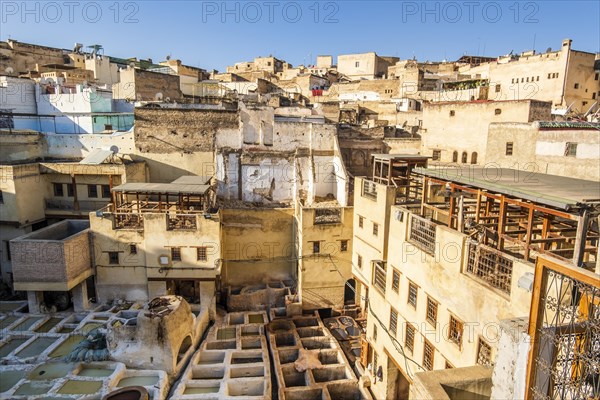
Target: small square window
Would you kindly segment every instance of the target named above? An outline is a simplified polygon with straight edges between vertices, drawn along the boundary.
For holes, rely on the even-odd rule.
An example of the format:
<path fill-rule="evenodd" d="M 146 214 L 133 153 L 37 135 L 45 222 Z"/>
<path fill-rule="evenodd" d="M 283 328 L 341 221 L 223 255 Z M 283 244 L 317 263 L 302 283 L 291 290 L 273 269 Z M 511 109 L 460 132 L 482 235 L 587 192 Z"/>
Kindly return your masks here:
<path fill-rule="evenodd" d="M 576 157 L 577 153 L 577 144 L 579 143 L 573 142 L 567 142 L 565 148 L 565 156 L 570 157 Z"/>
<path fill-rule="evenodd" d="M 360 62 L 355 62 L 355 66 L 357 69 L 360 65 Z"/>
<path fill-rule="evenodd" d="M 97 185 L 87 185 L 88 191 L 88 198 L 98 198 L 98 194 Z"/>
<path fill-rule="evenodd" d="M 359 269 L 362 269 L 363 259 L 361 255 L 357 255 L 357 265 Z"/>
<path fill-rule="evenodd" d="M 137 245 L 135 244 L 130 244 L 130 254 L 137 254 Z"/>
<path fill-rule="evenodd" d="M 411 305 L 415 308 L 417 307 L 418 286 L 411 282 L 409 282 L 408 294 L 407 303 Z"/>
<path fill-rule="evenodd" d="M 495 92 L 497 93 L 501 91 L 501 86 L 500 84 L 496 84 L 495 87 Z"/>
<path fill-rule="evenodd" d="M 575 83 L 574 85 L 574 89 L 579 89 L 579 83 Z"/>
<path fill-rule="evenodd" d="M 378 236 L 378 225 L 377 223 L 373 223 L 373 234 L 374 236 Z"/>
<path fill-rule="evenodd" d="M 207 261 L 207 247 L 198 247 L 197 250 L 197 261 Z"/>
<path fill-rule="evenodd" d="M 171 250 L 171 260 L 174 261 L 180 261 L 182 260 L 181 255 L 181 248 L 177 247 L 172 247 Z"/>
<path fill-rule="evenodd" d="M 513 142 L 506 142 L 505 153 L 505 155 L 510 156 L 514 155 L 513 154 Z"/>
<path fill-rule="evenodd" d="M 434 348 L 431 343 L 427 340 L 425 338 L 424 342 L 423 361 L 423 367 L 427 370 L 433 370 L 434 362 Z"/>
<path fill-rule="evenodd" d="M 478 342 L 477 363 L 485 366 L 492 366 L 492 349 L 490 345 L 486 341 L 481 338 L 480 337 Z"/>
<path fill-rule="evenodd" d="M 110 252 L 108 253 L 109 257 L 109 264 L 115 265 L 113 264 L 119 264 L 119 253 L 117 252 Z"/>
<path fill-rule="evenodd" d="M 438 303 L 430 297 L 428 295 L 427 299 L 427 303 L 426 320 L 434 326 L 437 324 Z"/>
<path fill-rule="evenodd" d="M 495 115 L 500 115 L 502 112 L 503 111 L 499 108 L 498 108 L 496 109 L 495 110 Z"/>
<path fill-rule="evenodd" d="M 53 183 L 53 189 L 55 198 L 56 197 L 62 197 L 64 196 L 64 192 L 63 185 L 62 183 Z"/>
<path fill-rule="evenodd" d="M 439 161 L 441 158 L 441 150 L 433 150 L 432 156 L 432 160 L 435 161 Z"/>
<path fill-rule="evenodd" d="M 389 332 L 395 337 L 397 332 L 398 314 L 398 312 L 393 308 L 391 308 L 390 315 Z"/>
<path fill-rule="evenodd" d="M 319 254 L 320 252 L 320 242 L 318 241 L 314 241 L 313 244 L 313 254 Z"/>
<path fill-rule="evenodd" d="M 392 290 L 397 293 L 399 292 L 400 280 L 400 272 L 394 268 L 392 272 Z"/>
<path fill-rule="evenodd" d="M 415 329 L 411 324 L 406 324 L 405 338 L 404 345 L 405 343 L 405 348 L 411 352 L 411 354 L 414 350 Z"/>
<path fill-rule="evenodd" d="M 101 185 L 102 193 L 102 198 L 110 198 L 111 196 L 110 186 L 108 185 Z"/>
<path fill-rule="evenodd" d="M 450 316 L 449 328 L 448 333 L 448 339 L 456 344 L 460 347 L 462 343 L 463 327 L 463 323 L 453 316 Z"/>
<path fill-rule="evenodd" d="M 449 113 L 450 117 L 454 117 L 455 115 L 455 110 L 451 110 Z"/>
<path fill-rule="evenodd" d="M 348 250 L 348 240 L 341 240 L 340 243 L 340 251 L 343 252 L 347 252 Z"/>

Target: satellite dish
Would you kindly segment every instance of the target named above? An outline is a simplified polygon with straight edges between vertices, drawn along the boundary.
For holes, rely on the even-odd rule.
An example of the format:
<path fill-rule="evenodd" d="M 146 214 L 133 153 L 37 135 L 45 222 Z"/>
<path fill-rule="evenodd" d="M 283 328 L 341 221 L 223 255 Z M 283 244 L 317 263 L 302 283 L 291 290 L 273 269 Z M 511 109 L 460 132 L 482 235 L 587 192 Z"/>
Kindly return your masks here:
<path fill-rule="evenodd" d="M 549 46 L 546 50 L 547 53 L 552 52 L 552 48 L 550 47 Z"/>
<path fill-rule="evenodd" d="M 5 70 L 6 73 L 8 74 L 12 74 L 14 71 L 15 70 L 11 67 L 7 67 Z"/>
<path fill-rule="evenodd" d="M 166 59 L 168 62 L 171 58 L 171 56 L 169 55 L 168 56 L 167 54 Z"/>
<path fill-rule="evenodd" d="M 116 154 L 120 151 L 119 150 L 118 146 L 114 145 L 112 146 L 111 146 L 109 150 L 114 154 Z"/>
<path fill-rule="evenodd" d="M 130 62 L 129 65 L 130 66 L 128 67 L 135 68 L 135 63 L 134 62 Z"/>
<path fill-rule="evenodd" d="M 163 99 L 163 94 L 161 92 L 157 92 L 159 93 L 156 93 L 154 99 L 157 101 L 162 101 Z"/>

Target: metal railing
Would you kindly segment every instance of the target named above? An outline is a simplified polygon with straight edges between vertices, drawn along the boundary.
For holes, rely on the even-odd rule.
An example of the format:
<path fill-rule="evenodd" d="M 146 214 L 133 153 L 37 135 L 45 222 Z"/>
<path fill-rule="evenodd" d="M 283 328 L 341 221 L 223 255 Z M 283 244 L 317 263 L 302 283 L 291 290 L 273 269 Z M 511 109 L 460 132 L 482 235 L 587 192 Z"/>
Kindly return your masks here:
<path fill-rule="evenodd" d="M 527 400 L 598 399 L 600 395 L 600 275 L 588 271 L 571 265 L 563 261 L 544 256 L 538 256 L 536 267 L 529 326 L 529 334 L 532 345 L 529 356 L 527 376 Z"/>
<path fill-rule="evenodd" d="M 435 254 L 436 223 L 414 214 L 411 214 L 411 220 L 408 238 L 408 242 L 413 244 L 422 250 L 432 255 Z"/>
<path fill-rule="evenodd" d="M 362 190 L 362 195 L 365 197 L 376 200 L 377 198 L 377 185 L 373 182 L 365 179 L 364 181 L 363 179 Z"/>
<path fill-rule="evenodd" d="M 468 253 L 467 264 L 465 272 L 473 276 L 491 286 L 507 294 L 511 294 L 511 288 L 513 269 L 513 261 L 505 254 L 495 249 L 476 242 L 469 242 L 468 247 Z"/>
<path fill-rule="evenodd" d="M 138 230 L 143 229 L 143 214 L 123 213 L 114 213 L 114 229 L 133 229 Z"/>
<path fill-rule="evenodd" d="M 194 214 L 190 215 L 182 214 L 167 214 L 167 230 L 197 230 L 197 216 Z"/>

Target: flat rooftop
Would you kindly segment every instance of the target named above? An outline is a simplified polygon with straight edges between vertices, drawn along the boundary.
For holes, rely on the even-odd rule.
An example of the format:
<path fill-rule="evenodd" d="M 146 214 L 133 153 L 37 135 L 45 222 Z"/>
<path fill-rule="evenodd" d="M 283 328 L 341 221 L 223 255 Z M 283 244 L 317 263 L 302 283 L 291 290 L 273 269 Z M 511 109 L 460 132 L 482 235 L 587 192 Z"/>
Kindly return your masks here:
<path fill-rule="evenodd" d="M 418 154 L 372 154 L 371 156 L 378 159 L 387 160 L 397 159 L 414 160 L 426 160 L 431 158 L 431 156 L 427 156 Z"/>
<path fill-rule="evenodd" d="M 421 175 L 482 189 L 492 192 L 522 199 L 568 211 L 573 208 L 577 208 L 587 204 L 600 203 L 600 183 L 598 182 L 546 174 L 503 168 L 450 168 L 438 169 L 416 168 L 412 171 Z"/>
<path fill-rule="evenodd" d="M 125 183 L 112 189 L 113 192 L 122 193 L 142 193 L 184 195 L 205 195 L 211 185 L 192 183 L 185 183 L 185 179 L 182 183 L 176 183 L 177 181 L 170 183 Z"/>
<path fill-rule="evenodd" d="M 49 226 L 14 239 L 12 241 L 23 241 L 27 240 L 46 241 L 62 241 L 83 231 L 90 228 L 90 222 L 86 220 L 64 220 Z"/>

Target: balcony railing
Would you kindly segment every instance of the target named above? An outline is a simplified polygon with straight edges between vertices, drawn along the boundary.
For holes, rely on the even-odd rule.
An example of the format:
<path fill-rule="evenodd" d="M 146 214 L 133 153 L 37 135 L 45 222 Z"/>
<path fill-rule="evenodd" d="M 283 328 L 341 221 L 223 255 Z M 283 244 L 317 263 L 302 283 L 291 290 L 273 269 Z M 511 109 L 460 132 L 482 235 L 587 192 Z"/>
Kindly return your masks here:
<path fill-rule="evenodd" d="M 362 195 L 365 197 L 376 200 L 377 198 L 377 186 L 374 182 L 366 180 L 363 180 Z"/>
<path fill-rule="evenodd" d="M 413 244 L 422 250 L 432 255 L 435 253 L 436 223 L 414 214 L 412 214 L 408 239 L 408 242 Z"/>
<path fill-rule="evenodd" d="M 114 229 L 131 229 L 138 230 L 143 229 L 143 214 L 123 213 L 114 213 Z"/>
<path fill-rule="evenodd" d="M 320 209 L 315 209 L 314 218 L 314 225 L 321 224 L 337 224 L 341 223 L 341 208 L 322 208 Z"/>
<path fill-rule="evenodd" d="M 505 254 L 493 248 L 471 241 L 468 245 L 468 255 L 466 272 L 489 285 L 507 294 L 511 293 L 511 287 L 513 267 L 513 261 Z"/>
<path fill-rule="evenodd" d="M 193 215 L 175 214 L 167 214 L 167 224 L 168 230 L 197 230 L 197 215 L 191 214 Z"/>

